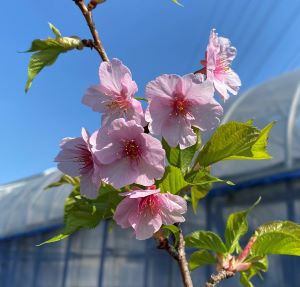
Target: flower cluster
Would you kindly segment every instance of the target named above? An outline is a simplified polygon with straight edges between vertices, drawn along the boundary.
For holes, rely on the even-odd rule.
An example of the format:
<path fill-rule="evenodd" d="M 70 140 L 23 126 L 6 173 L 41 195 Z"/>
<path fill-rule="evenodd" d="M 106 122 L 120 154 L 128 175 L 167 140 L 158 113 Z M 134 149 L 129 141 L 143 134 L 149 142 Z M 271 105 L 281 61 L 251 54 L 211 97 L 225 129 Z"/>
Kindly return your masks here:
<path fill-rule="evenodd" d="M 197 140 L 193 127 L 203 131 L 211 129 L 217 126 L 223 113 L 222 107 L 214 98 L 215 89 L 221 94 L 224 99 L 228 98 L 227 90 L 232 93 L 236 93 L 240 83 L 239 78 L 229 67 L 236 53 L 235 49 L 230 46 L 229 40 L 218 36 L 212 30 L 206 54 L 206 59 L 203 63 L 205 67 L 200 73 L 190 74 L 182 76 L 165 74 L 148 83 L 145 90 L 145 97 L 149 103 L 144 114 L 142 104 L 134 96 L 138 89 L 130 71 L 120 60 L 116 59 L 101 64 L 99 70 L 100 84 L 89 87 L 81 102 L 90 107 L 94 111 L 102 113 L 102 126 L 90 136 L 84 128 L 81 137 L 75 138 L 63 138 L 61 145 L 61 150 L 55 159 L 61 171 L 71 176 L 81 176 L 80 184 L 81 194 L 91 198 L 96 198 L 102 182 L 110 184 L 118 189 L 126 186 L 131 192 L 120 194 L 126 196 L 117 207 L 114 216 L 115 221 L 123 228 L 133 227 L 137 239 L 145 239 L 150 237 L 161 228 L 162 224 L 171 224 L 185 221 L 183 215 L 186 211 L 186 202 L 181 196 L 168 193 L 162 193 L 154 187 L 155 181 L 163 177 L 165 170 L 165 151 L 162 146 L 161 141 L 154 136 L 163 137 L 170 146 L 184 149 L 195 144 Z M 132 185 L 145 186 L 136 191 Z"/>

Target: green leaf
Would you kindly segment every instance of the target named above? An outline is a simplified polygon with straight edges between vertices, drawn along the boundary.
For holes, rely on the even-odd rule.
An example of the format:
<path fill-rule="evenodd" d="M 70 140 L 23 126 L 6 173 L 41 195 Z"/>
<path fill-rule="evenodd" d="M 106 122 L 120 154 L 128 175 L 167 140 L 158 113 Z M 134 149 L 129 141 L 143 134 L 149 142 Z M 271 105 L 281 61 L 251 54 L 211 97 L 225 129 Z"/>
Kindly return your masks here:
<path fill-rule="evenodd" d="M 185 174 L 186 171 L 188 171 L 189 167 L 191 164 L 196 152 L 200 149 L 201 145 L 201 140 L 200 131 L 198 128 L 194 128 L 193 126 L 193 130 L 197 136 L 197 140 L 195 144 L 187 148 L 180 151 L 180 166 L 182 170 Z"/>
<path fill-rule="evenodd" d="M 205 185 L 211 183 L 219 182 L 223 182 L 229 185 L 235 185 L 234 183 L 228 180 L 223 180 L 219 178 L 215 177 L 210 174 L 210 168 L 206 167 L 204 168 L 200 168 L 200 169 L 189 174 L 185 177 L 186 181 L 193 185 Z"/>
<path fill-rule="evenodd" d="M 189 266 L 191 271 L 193 271 L 198 268 L 205 265 L 216 264 L 217 262 L 216 258 L 209 252 L 206 250 L 201 250 L 193 253 L 192 254 L 189 261 Z"/>
<path fill-rule="evenodd" d="M 45 190 L 48 189 L 55 187 L 57 187 L 66 184 L 70 184 L 74 186 L 79 186 L 80 181 L 78 177 L 72 177 L 68 175 L 64 175 L 58 180 L 60 181 L 54 182 L 50 184 L 44 188 Z"/>
<path fill-rule="evenodd" d="M 266 152 L 267 140 L 270 130 L 275 123 L 271 123 L 261 130 L 253 126 L 251 122 L 244 123 L 233 121 L 220 126 L 216 131 L 208 142 L 201 151 L 198 158 L 200 165 L 207 166 L 222 160 L 257 160 L 268 159 L 272 157 Z"/>
<path fill-rule="evenodd" d="M 188 183 L 192 185 L 191 190 L 191 198 L 193 210 L 196 214 L 196 212 L 198 205 L 198 201 L 206 196 L 211 189 L 212 187 L 212 183 L 217 182 L 224 182 L 230 185 L 235 185 L 231 181 L 223 180 L 213 176 L 210 173 L 210 168 L 206 167 L 207 168 L 201 168 L 197 171 L 191 173 L 186 176 L 185 178 Z"/>
<path fill-rule="evenodd" d="M 262 256 L 272 254 L 276 254 L 291 255 L 300 256 L 300 225 L 290 221 L 274 221 L 261 226 L 256 230 L 255 235 L 257 238 L 253 245 L 251 249 L 252 255 L 258 256 Z"/>
<path fill-rule="evenodd" d="M 179 228 L 177 226 L 173 225 L 165 225 L 161 228 L 164 230 L 170 233 L 170 232 L 174 235 L 175 239 L 175 244 L 173 245 L 177 246 L 179 241 Z M 167 236 L 169 236 L 168 234 Z"/>
<path fill-rule="evenodd" d="M 268 269 L 268 259 L 266 256 L 257 261 L 252 263 L 251 267 L 248 270 L 240 272 L 240 281 L 243 286 L 248 287 L 253 287 L 255 286 L 251 283 L 250 279 L 256 275 L 257 275 L 262 278 L 261 272 L 266 272 Z"/>
<path fill-rule="evenodd" d="M 48 243 L 52 243 L 64 239 L 73 233 L 80 229 L 85 228 L 93 228 L 97 226 L 102 220 L 111 218 L 117 205 L 122 199 L 118 192 L 119 191 L 108 185 L 103 184 L 100 189 L 99 195 L 96 199 L 92 200 L 81 196 L 79 192 L 79 188 L 75 188 L 70 195 L 66 200 L 65 204 L 64 221 L 65 226 L 59 234 L 44 242 L 41 245 Z"/>
<path fill-rule="evenodd" d="M 135 96 L 137 97 L 133 97 L 137 100 L 148 102 L 149 101 L 145 98 L 143 97 L 139 97 Z"/>
<path fill-rule="evenodd" d="M 169 163 L 174 166 L 180 168 L 181 163 L 180 162 L 180 151 L 179 147 L 173 148 L 169 146 L 167 142 L 166 142 L 164 138 L 162 138 L 162 145 L 166 153 L 166 156 Z"/>
<path fill-rule="evenodd" d="M 209 183 L 207 184 L 192 186 L 191 189 L 191 199 L 192 207 L 195 214 L 197 212 L 198 204 L 199 200 L 200 200 L 206 196 L 211 189 L 212 188 L 212 184 Z"/>
<path fill-rule="evenodd" d="M 189 167 L 191 164 L 196 152 L 200 149 L 201 145 L 201 140 L 200 133 L 199 129 L 195 128 L 193 128 L 193 130 L 197 136 L 197 140 L 195 144 L 185 149 L 180 149 L 178 145 L 176 148 L 170 147 L 163 137 L 162 141 L 162 145 L 166 152 L 166 156 L 168 161 L 170 164 L 179 168 L 185 173 L 188 171 Z"/>
<path fill-rule="evenodd" d="M 25 87 L 25 92 L 27 92 L 31 86 L 33 80 L 40 72 L 44 67 L 52 65 L 56 60 L 60 54 L 75 49 L 82 49 L 83 47 L 81 40 L 75 37 L 62 37 L 59 31 L 56 27 L 49 23 L 50 28 L 56 36 L 56 39 L 50 38 L 43 40 L 37 39 L 33 41 L 30 48 L 26 52 L 33 52 L 28 67 L 28 78 Z"/>
<path fill-rule="evenodd" d="M 173 194 L 177 194 L 178 193 L 184 188 L 188 186 L 188 184 L 184 179 L 184 178 L 180 169 L 171 165 L 166 168 L 164 177 L 156 183 L 159 185 L 161 191 L 164 192 L 169 192 Z"/>
<path fill-rule="evenodd" d="M 245 210 L 233 213 L 228 217 L 225 233 L 225 240 L 227 248 L 229 253 L 232 253 L 236 251 L 238 253 L 241 249 L 239 243 L 239 238 L 246 234 L 248 230 L 248 226 L 247 217 L 248 215 L 255 206 L 259 204 L 261 197 L 259 197 L 257 201 L 249 208 Z"/>
<path fill-rule="evenodd" d="M 61 32 L 60 33 L 59 29 L 56 28 L 53 24 L 49 22 L 48 24 L 50 28 L 57 38 L 62 37 Z"/>
<path fill-rule="evenodd" d="M 192 247 L 210 250 L 217 252 L 222 254 L 227 252 L 227 251 L 226 247 L 222 240 L 217 234 L 210 231 L 197 231 L 190 234 L 185 237 L 186 246 L 188 247 Z"/>

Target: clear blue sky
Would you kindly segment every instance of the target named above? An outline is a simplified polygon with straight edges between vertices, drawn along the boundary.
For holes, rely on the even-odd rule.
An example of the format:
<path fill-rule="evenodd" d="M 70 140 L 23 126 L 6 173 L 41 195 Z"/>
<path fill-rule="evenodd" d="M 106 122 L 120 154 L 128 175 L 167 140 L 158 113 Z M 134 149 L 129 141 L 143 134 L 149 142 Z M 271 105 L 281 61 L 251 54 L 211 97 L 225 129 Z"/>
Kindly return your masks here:
<path fill-rule="evenodd" d="M 274 76 L 298 67 L 300 63 L 300 0 L 181 0 L 184 8 L 176 6 L 169 0 L 108 0 L 95 11 L 95 21 L 109 56 L 119 58 L 129 66 L 139 87 L 139 96 L 143 95 L 145 83 L 163 73 L 185 74 L 200 68 L 199 63 L 205 50 L 210 29 L 215 27 L 220 34 L 230 38 L 238 50 L 238 57 L 233 66 L 243 81 L 243 90 Z M 81 104 L 81 98 L 88 86 L 98 82 L 98 68 L 100 61 L 96 52 L 88 50 L 71 52 L 60 57 L 54 66 L 44 70 L 34 82 L 28 94 L 24 93 L 29 55 L 16 52 L 26 50 L 34 38 L 45 38 L 51 35 L 47 25 L 48 20 L 56 25 L 65 36 L 77 35 L 83 38 L 90 38 L 87 27 L 79 10 L 71 0 L 53 0 L 49 1 L 31 0 L 21 1 L 3 1 L 0 12 L 1 42 L 0 47 L 1 63 L 0 130 L 1 134 L 0 149 L 0 184 L 38 173 L 55 165 L 53 159 L 58 151 L 59 140 L 66 136 L 78 136 L 82 126 L 87 127 L 91 132 L 100 126 L 100 116 Z"/>

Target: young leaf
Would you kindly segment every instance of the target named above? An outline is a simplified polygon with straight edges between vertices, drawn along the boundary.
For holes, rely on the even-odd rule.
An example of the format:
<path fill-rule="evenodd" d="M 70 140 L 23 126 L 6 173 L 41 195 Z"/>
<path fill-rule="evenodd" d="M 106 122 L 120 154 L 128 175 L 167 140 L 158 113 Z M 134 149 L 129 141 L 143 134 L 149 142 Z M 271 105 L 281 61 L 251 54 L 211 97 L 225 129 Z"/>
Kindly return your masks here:
<path fill-rule="evenodd" d="M 52 243 L 64 239 L 73 233 L 82 228 L 93 228 L 97 226 L 102 220 L 111 218 L 117 205 L 123 199 L 119 195 L 117 190 L 112 187 L 108 185 L 102 185 L 100 189 L 100 195 L 96 199 L 92 200 L 86 198 L 81 196 L 78 188 L 75 188 L 68 198 L 67 198 L 65 203 L 64 222 L 65 225 L 62 231 L 57 235 L 43 243 L 39 245 L 42 245 L 48 243 Z"/>
<path fill-rule="evenodd" d="M 179 0 L 173 0 L 171 1 L 178 5 L 182 7 L 184 6 L 177 1 Z"/>
<path fill-rule="evenodd" d="M 185 180 L 180 169 L 171 165 L 166 168 L 164 177 L 156 183 L 159 185 L 161 191 L 164 192 L 169 192 L 173 194 L 177 194 L 178 193 L 184 188 L 188 186 L 188 184 Z"/>
<path fill-rule="evenodd" d="M 193 253 L 192 254 L 189 261 L 189 266 L 192 272 L 193 271 L 202 266 L 211 264 L 215 264 L 217 263 L 217 259 L 209 252 L 206 250 L 201 250 Z"/>
<path fill-rule="evenodd" d="M 300 225 L 293 222 L 287 221 L 274 221 L 261 226 L 256 230 L 255 235 L 257 238 L 253 245 L 251 249 L 252 255 L 257 256 L 262 256 L 272 254 L 276 254 L 291 255 L 300 256 Z"/>
<path fill-rule="evenodd" d="M 252 263 L 250 268 L 248 270 L 240 272 L 240 280 L 241 284 L 245 287 L 253 287 L 255 286 L 251 283 L 250 279 L 256 275 L 260 276 L 258 277 L 263 277 L 261 276 L 261 272 L 266 272 L 268 269 L 268 259 L 266 256 L 257 261 Z"/>
<path fill-rule="evenodd" d="M 50 28 L 56 36 L 56 39 L 50 38 L 43 40 L 38 39 L 33 41 L 31 47 L 25 52 L 31 52 L 33 53 L 30 60 L 28 68 L 28 78 L 25 87 L 25 92 L 27 92 L 31 86 L 32 82 L 37 75 L 44 67 L 52 65 L 55 62 L 59 55 L 73 49 L 82 49 L 83 45 L 80 39 L 76 38 L 66 37 L 61 37 L 61 34 L 57 28 L 50 23 L 49 24 Z"/>
<path fill-rule="evenodd" d="M 204 249 L 211 250 L 222 254 L 227 252 L 227 249 L 225 245 L 222 240 L 217 234 L 210 231 L 197 231 L 190 234 L 185 237 L 186 246 L 189 247 L 199 248 Z"/>
<path fill-rule="evenodd" d="M 225 233 L 225 240 L 227 248 L 229 253 L 238 252 L 241 250 L 239 243 L 239 238 L 246 234 L 248 230 L 248 226 L 247 217 L 248 215 L 255 206 L 260 202 L 261 198 L 259 198 L 251 207 L 245 210 L 230 214 L 228 218 Z"/>
<path fill-rule="evenodd" d="M 62 35 L 58 28 L 56 28 L 53 24 L 49 22 L 48 24 L 50 28 L 54 34 L 57 38 L 62 37 Z"/>
<path fill-rule="evenodd" d="M 244 123 L 233 121 L 220 126 L 208 142 L 201 151 L 198 157 L 199 162 L 201 166 L 208 166 L 222 160 L 257 160 L 268 159 L 272 157 L 266 151 L 267 140 L 270 130 L 275 123 L 271 123 L 262 130 L 260 130 L 248 122 Z"/>
<path fill-rule="evenodd" d="M 80 182 L 79 178 L 77 177 L 72 177 L 67 175 L 63 175 L 59 180 L 60 181 L 54 182 L 50 184 L 44 188 L 45 190 L 51 188 L 60 186 L 66 184 L 70 184 L 74 186 L 79 186 Z"/>

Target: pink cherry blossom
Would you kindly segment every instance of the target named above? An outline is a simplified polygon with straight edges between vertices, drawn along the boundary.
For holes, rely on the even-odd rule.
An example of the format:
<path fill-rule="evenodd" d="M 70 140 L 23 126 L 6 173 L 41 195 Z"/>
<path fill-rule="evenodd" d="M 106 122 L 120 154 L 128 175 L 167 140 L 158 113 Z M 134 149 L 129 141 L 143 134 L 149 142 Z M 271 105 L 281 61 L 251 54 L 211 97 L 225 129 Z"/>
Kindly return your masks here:
<path fill-rule="evenodd" d="M 231 46 L 231 42 L 226 38 L 218 36 L 214 29 L 210 33 L 209 43 L 207 47 L 206 55 L 206 59 L 200 62 L 204 65 L 204 68 L 198 72 L 200 72 L 206 75 L 208 80 L 213 82 L 215 88 L 224 100 L 228 100 L 229 96 L 228 92 L 234 95 L 236 95 L 241 85 L 240 77 L 230 68 L 232 62 L 236 56 L 237 51 L 235 47 Z"/>
<path fill-rule="evenodd" d="M 148 108 L 145 114 L 146 121 L 150 122 L 149 129 L 151 133 L 163 136 L 170 146 L 175 147 L 179 144 L 180 148 L 186 148 L 196 143 L 196 135 L 193 130 L 192 126 L 196 127 L 203 131 L 213 128 L 219 123 L 219 118 L 222 114 L 223 110 L 219 103 L 213 98 L 214 92 L 213 84 L 208 81 L 202 82 L 202 78 L 198 75 L 190 74 L 181 77 L 177 75 L 167 75 L 165 74 L 148 83 L 146 87 L 146 96 L 149 102 Z"/>
<path fill-rule="evenodd" d="M 60 144 L 61 150 L 54 160 L 58 163 L 58 169 L 64 173 L 73 177 L 77 176 L 81 176 L 80 183 L 80 190 L 82 194 L 90 198 L 97 198 L 99 188 L 101 184 L 100 173 L 100 164 L 94 156 L 91 150 L 92 144 L 88 133 L 83 127 L 82 132 L 82 137 L 74 138 L 64 138 Z"/>
<path fill-rule="evenodd" d="M 129 120 L 135 120 L 138 124 L 145 125 L 144 114 L 141 103 L 133 97 L 138 89 L 136 83 L 132 79 L 131 71 L 117 59 L 112 59 L 111 62 L 101 62 L 99 70 L 100 84 L 92 86 L 88 89 L 82 100 L 82 103 L 91 107 L 94 111 L 102 113 L 102 126 L 106 125 L 118 118 L 123 117 Z"/>
<path fill-rule="evenodd" d="M 162 147 L 160 141 L 150 135 L 144 133 L 144 128 L 132 120 L 127 122 L 122 118 L 115 120 L 108 126 L 101 129 L 98 134 L 92 135 L 93 140 L 96 144 L 93 148 L 95 155 L 99 161 L 103 164 L 101 168 L 101 173 L 107 182 L 118 188 L 134 183 L 147 186 L 154 184 L 154 179 L 158 179 L 162 177 L 164 173 L 165 161 L 165 152 Z"/>
<path fill-rule="evenodd" d="M 187 206 L 186 202 L 182 197 L 168 193 L 160 193 L 160 189 L 149 189 L 145 190 L 135 190 L 131 192 L 123 194 L 127 197 L 121 201 L 116 210 L 114 216 L 114 220 L 123 228 L 133 227 L 137 239 L 142 240 L 149 238 L 161 228 L 162 224 L 168 225 L 185 221 L 185 218 L 181 215 L 187 212 Z"/>

